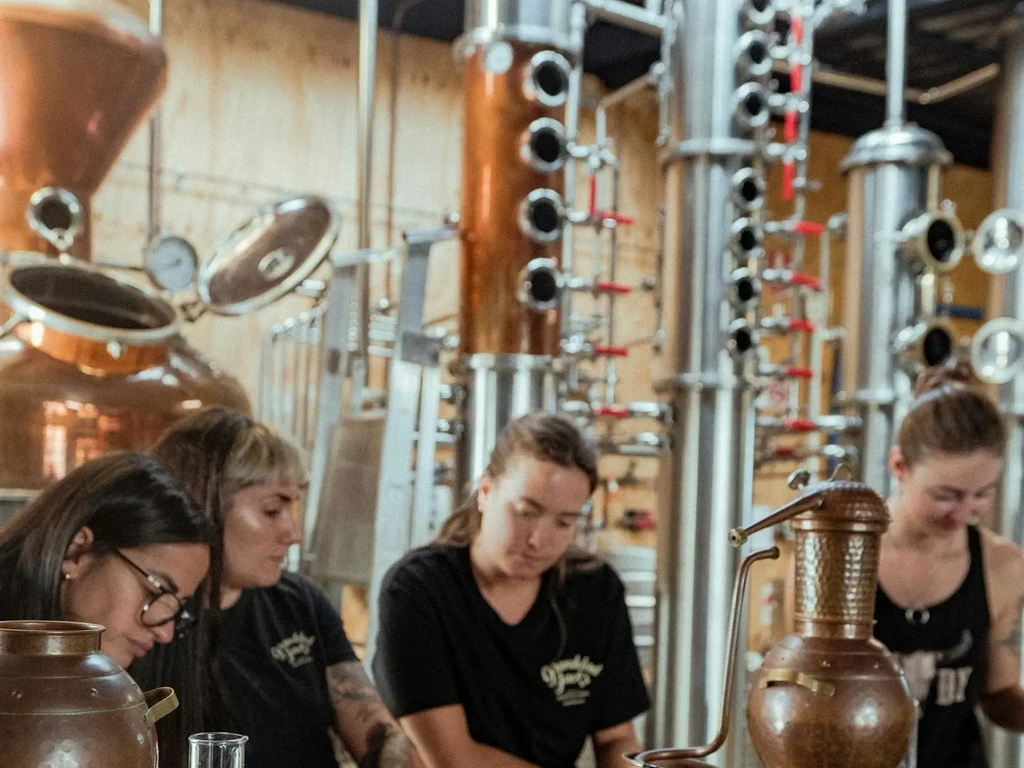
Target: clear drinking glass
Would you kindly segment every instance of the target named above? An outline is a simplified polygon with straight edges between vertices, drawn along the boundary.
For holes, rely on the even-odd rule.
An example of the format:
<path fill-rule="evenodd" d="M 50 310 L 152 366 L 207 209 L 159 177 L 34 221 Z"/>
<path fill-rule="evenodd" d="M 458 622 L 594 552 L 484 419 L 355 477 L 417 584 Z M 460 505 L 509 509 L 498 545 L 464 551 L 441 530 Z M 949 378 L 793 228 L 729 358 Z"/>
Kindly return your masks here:
<path fill-rule="evenodd" d="M 194 734 L 189 737 L 189 768 L 244 768 L 245 745 L 248 740 L 247 736 L 237 734 L 220 732 Z"/>

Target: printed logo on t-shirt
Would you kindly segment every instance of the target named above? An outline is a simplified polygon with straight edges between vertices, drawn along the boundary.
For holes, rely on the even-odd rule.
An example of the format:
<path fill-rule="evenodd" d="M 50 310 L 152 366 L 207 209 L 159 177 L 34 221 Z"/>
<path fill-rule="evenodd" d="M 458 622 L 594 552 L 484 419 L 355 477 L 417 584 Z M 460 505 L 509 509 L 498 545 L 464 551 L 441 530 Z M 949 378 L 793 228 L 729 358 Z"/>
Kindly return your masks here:
<path fill-rule="evenodd" d="M 296 632 L 289 637 L 284 639 L 271 648 L 272 657 L 279 662 L 286 662 L 293 668 L 301 667 L 312 662 L 311 650 L 316 638 L 308 636 L 301 632 Z"/>
<path fill-rule="evenodd" d="M 945 667 L 939 665 L 950 665 L 963 658 L 970 650 L 973 644 L 973 638 L 969 630 L 965 629 L 960 643 L 953 648 L 943 651 L 919 651 L 909 654 L 897 655 L 902 663 L 906 678 L 911 694 L 922 706 L 928 698 L 933 682 L 936 682 L 935 704 L 939 706 L 948 706 L 966 701 L 966 690 L 973 670 L 973 666 Z"/>
<path fill-rule="evenodd" d="M 593 663 L 588 656 L 577 655 L 572 658 L 559 660 L 543 666 L 540 671 L 543 682 L 551 688 L 557 700 L 566 707 L 584 704 L 590 695 L 589 686 L 601 673 L 604 665 Z"/>

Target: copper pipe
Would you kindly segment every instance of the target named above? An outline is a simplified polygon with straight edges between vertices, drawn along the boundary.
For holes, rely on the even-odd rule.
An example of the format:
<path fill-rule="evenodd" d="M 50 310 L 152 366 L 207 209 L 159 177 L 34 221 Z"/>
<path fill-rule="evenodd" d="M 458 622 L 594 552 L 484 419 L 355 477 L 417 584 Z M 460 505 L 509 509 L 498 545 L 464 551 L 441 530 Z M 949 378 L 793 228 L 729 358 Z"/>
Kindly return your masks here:
<path fill-rule="evenodd" d="M 678 749 L 657 749 L 626 756 L 627 760 L 643 768 L 670 768 L 654 761 L 661 760 L 676 760 L 684 758 L 701 758 L 712 754 L 723 746 L 728 734 L 734 684 L 735 666 L 741 625 L 742 601 L 745 594 L 751 566 L 758 561 L 766 559 L 778 559 L 780 552 L 776 546 L 769 549 L 754 552 L 742 561 L 734 587 L 728 633 L 729 645 L 726 664 L 724 694 L 718 730 L 714 739 L 708 744 L 703 746 Z"/>
<path fill-rule="evenodd" d="M 90 228 L 88 218 L 90 200 L 134 131 L 166 85 L 167 60 L 163 48 L 141 20 L 110 0 L 71 0 L 67 2 L 9 3 L 0 4 L 0 70 L 10 75 L 0 79 L 0 170 L 5 180 L 0 192 L 0 250 L 56 253 L 55 249 L 30 229 L 25 219 L 31 195 L 43 186 L 63 187 L 79 197 L 85 216 L 85 226 L 69 252 L 73 257 L 90 258 Z"/>
<path fill-rule="evenodd" d="M 558 168 L 546 172 L 536 169 L 523 159 L 523 140 L 534 122 L 545 117 L 562 123 L 564 106 L 548 107 L 524 93 L 532 57 L 550 53 L 537 45 L 509 42 L 511 61 L 505 72 L 489 71 L 483 47 L 477 47 L 465 59 L 463 184 L 460 235 L 462 249 L 461 274 L 460 342 L 462 354 L 520 354 L 558 356 L 560 348 L 559 310 L 532 311 L 519 299 L 525 265 L 537 258 L 560 261 L 559 231 L 564 230 L 565 220 L 559 223 L 549 243 L 528 235 L 521 220 L 527 198 L 541 189 L 560 197 L 564 189 L 564 176 Z"/>

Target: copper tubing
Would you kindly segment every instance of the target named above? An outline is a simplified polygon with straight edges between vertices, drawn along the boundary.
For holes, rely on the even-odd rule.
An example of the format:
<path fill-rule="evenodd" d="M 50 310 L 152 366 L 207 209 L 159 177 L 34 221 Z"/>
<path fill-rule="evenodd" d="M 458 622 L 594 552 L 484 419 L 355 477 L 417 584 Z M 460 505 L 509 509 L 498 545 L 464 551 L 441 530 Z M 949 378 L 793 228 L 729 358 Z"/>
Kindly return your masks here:
<path fill-rule="evenodd" d="M 42 0 L 30 3 L 0 2 L 0 72 L 8 73 L 0 81 L 0 171 L 5 183 L 0 188 L 0 250 L 56 253 L 54 248 L 29 228 L 25 217 L 32 194 L 45 186 L 65 188 L 77 196 L 85 212 L 85 226 L 69 253 L 84 260 L 90 258 L 89 202 L 133 132 L 166 85 L 167 59 L 159 40 L 150 34 L 145 23 L 109 0 Z"/>
<path fill-rule="evenodd" d="M 750 554 L 742 562 L 734 585 L 728 638 L 729 646 L 726 662 L 724 693 L 718 731 L 715 737 L 709 744 L 699 747 L 675 749 L 655 749 L 633 755 L 629 754 L 625 755 L 626 759 L 635 765 L 644 768 L 678 768 L 678 765 L 665 765 L 656 761 L 668 760 L 673 763 L 684 758 L 701 758 L 711 755 L 723 746 L 728 734 L 735 677 L 735 668 L 741 624 L 740 617 L 750 569 L 755 562 L 766 559 L 778 559 L 780 552 L 776 546 Z"/>
<path fill-rule="evenodd" d="M 469 52 L 465 61 L 465 106 L 462 205 L 460 221 L 461 255 L 461 279 L 460 336 L 462 354 L 520 354 L 558 356 L 560 343 L 560 321 L 558 308 L 540 312 L 530 310 L 519 298 L 525 266 L 536 258 L 548 258 L 559 264 L 562 246 L 557 235 L 549 242 L 538 242 L 525 233 L 520 221 L 522 205 L 532 193 L 543 189 L 560 196 L 565 188 L 562 170 L 536 171 L 523 157 L 522 145 L 532 123 L 543 117 L 563 122 L 565 105 L 547 106 L 530 97 L 525 86 L 532 57 L 546 49 L 533 45 L 510 42 L 511 62 L 506 71 L 485 66 L 485 54 L 494 47 L 479 46 Z"/>

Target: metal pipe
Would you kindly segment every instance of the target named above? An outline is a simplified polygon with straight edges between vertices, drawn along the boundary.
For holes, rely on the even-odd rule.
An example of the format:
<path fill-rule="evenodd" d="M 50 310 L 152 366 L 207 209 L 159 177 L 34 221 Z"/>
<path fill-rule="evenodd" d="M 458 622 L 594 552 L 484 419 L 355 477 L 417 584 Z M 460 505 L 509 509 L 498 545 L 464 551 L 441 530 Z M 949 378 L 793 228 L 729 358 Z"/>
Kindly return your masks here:
<path fill-rule="evenodd" d="M 596 18 L 655 37 L 659 37 L 663 34 L 666 24 L 664 16 L 620 0 L 582 0 L 583 4 L 589 9 Z"/>
<path fill-rule="evenodd" d="M 749 361 L 733 358 L 723 344 L 729 319 L 723 317 L 722 300 L 737 264 L 730 247 L 731 231 L 738 214 L 733 205 L 732 179 L 758 152 L 756 141 L 737 125 L 734 95 L 740 85 L 735 51 L 742 31 L 735 4 L 690 0 L 673 0 L 668 15 L 672 40 L 665 69 L 674 84 L 670 95 L 670 152 L 665 170 L 666 200 L 664 306 L 669 330 L 665 345 L 666 362 L 674 373 L 669 387 L 672 391 L 671 452 L 664 457 L 658 516 L 657 606 L 654 697 L 648 745 L 707 744 L 716 736 L 714 717 L 724 696 L 724 670 L 730 585 L 739 565 L 737 553 L 728 543 L 728 531 L 747 520 L 753 479 L 754 413 Z M 740 668 L 735 685 L 745 686 L 746 676 Z M 735 764 L 731 754 L 720 755 L 723 764 Z M 734 740 L 727 744 L 727 751 L 741 748 Z"/>
<path fill-rule="evenodd" d="M 1024 209 L 1024 190 L 1020 181 L 1024 172 L 1024 11 L 1019 11 L 1014 25 L 1007 27 L 1003 55 L 1003 75 L 993 138 L 994 208 Z M 1008 433 L 1006 455 L 1014 458 L 1005 463 L 1001 482 L 997 529 L 1002 535 L 1019 544 L 1024 543 L 1024 464 L 1017 458 L 1024 453 L 1024 376 L 1018 374 L 1013 380 L 999 387 L 999 403 L 1007 421 Z M 993 286 L 996 300 L 993 315 L 1018 319 L 1024 311 L 1024 267 L 1019 267 Z M 990 755 L 994 768 L 1005 768 L 1019 765 L 1023 746 L 1020 737 L 999 729 L 989 732 Z"/>
<path fill-rule="evenodd" d="M 161 220 L 162 204 L 161 173 L 162 154 L 161 149 L 161 108 L 158 102 L 151 111 L 149 122 L 148 193 L 147 243 L 158 236 L 162 230 Z M 163 0 L 149 0 L 149 28 L 151 33 L 158 38 L 163 35 Z"/>
<path fill-rule="evenodd" d="M 359 72 L 357 138 L 357 248 L 361 250 L 370 248 L 370 221 L 372 181 L 372 138 L 376 69 L 376 38 L 378 27 L 378 0 L 359 0 Z M 357 307 L 358 354 L 362 362 L 365 377 L 369 342 L 370 300 L 371 276 L 369 264 L 361 264 L 357 281 L 359 288 L 359 299 Z"/>
<path fill-rule="evenodd" d="M 886 66 L 888 89 L 886 99 L 886 126 L 901 126 L 905 121 L 905 110 L 904 93 L 906 85 L 906 60 L 907 10 L 907 0 L 888 0 L 887 9 L 888 30 L 887 35 L 887 62 Z"/>
<path fill-rule="evenodd" d="M 399 84 L 399 69 L 401 48 L 400 41 L 400 32 L 405 16 L 409 10 L 423 2 L 423 0 L 403 0 L 392 16 L 391 33 L 388 139 L 388 167 L 385 234 L 387 247 L 393 245 L 395 173 L 396 136 Z M 392 288 L 393 274 L 393 261 L 389 260 L 385 265 L 385 278 L 384 295 L 390 306 L 393 302 Z"/>
<path fill-rule="evenodd" d="M 571 147 L 577 144 L 579 137 L 579 130 L 583 68 L 583 56 L 578 56 L 575 61 L 570 76 L 564 119 L 565 132 L 567 144 Z M 567 210 L 573 210 L 576 206 L 577 160 L 571 150 L 566 157 L 564 172 L 563 202 Z M 564 275 L 572 275 L 573 269 L 575 234 L 573 226 L 566 226 L 562 232 L 561 267 Z M 569 27 L 571 39 L 581 45 L 587 24 L 586 9 L 581 3 L 575 3 L 571 9 Z M 563 322 L 568 323 L 572 321 L 573 291 L 564 291 L 562 298 L 562 312 Z"/>

